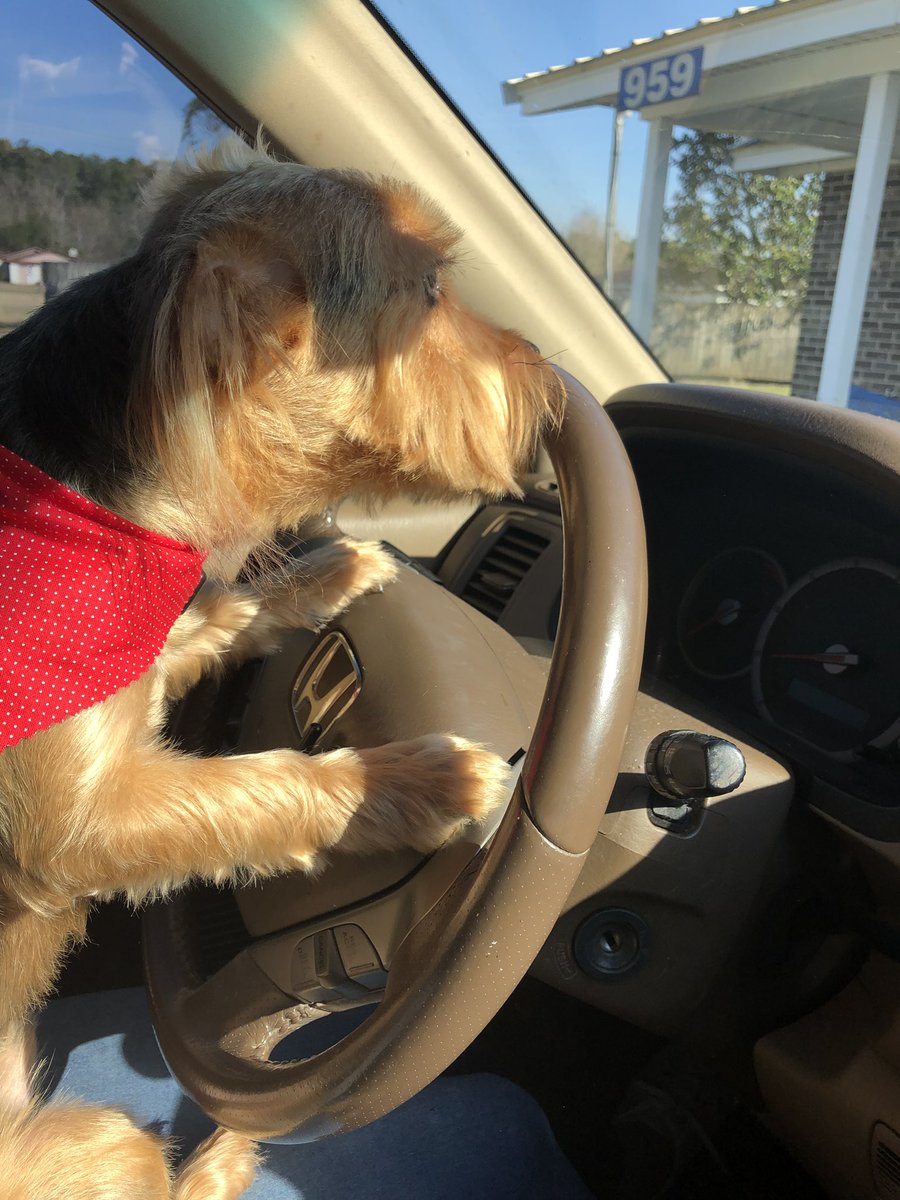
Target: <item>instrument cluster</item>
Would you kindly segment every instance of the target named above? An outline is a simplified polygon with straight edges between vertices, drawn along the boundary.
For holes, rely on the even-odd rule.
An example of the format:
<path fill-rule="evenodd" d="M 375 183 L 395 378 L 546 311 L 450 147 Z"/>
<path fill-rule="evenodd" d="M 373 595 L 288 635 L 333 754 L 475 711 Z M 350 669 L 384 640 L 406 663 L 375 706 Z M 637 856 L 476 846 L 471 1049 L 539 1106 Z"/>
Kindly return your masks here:
<path fill-rule="evenodd" d="M 822 563 L 790 581 L 784 567 L 768 551 L 752 546 L 738 546 L 719 552 L 700 566 L 682 596 L 676 620 L 677 644 L 688 668 L 709 681 L 748 678 L 755 710 L 767 722 L 834 757 L 848 758 L 868 748 L 887 750 L 895 744 L 900 733 L 900 639 L 894 631 L 900 629 L 900 568 L 878 559 L 853 556 Z"/>
<path fill-rule="evenodd" d="M 798 762 L 881 763 L 894 775 L 900 768 L 900 522 L 852 479 L 828 474 L 820 465 L 779 459 L 778 453 L 733 443 L 711 443 L 644 433 L 627 442 L 641 492 L 648 537 L 650 596 L 645 673 L 667 683 Z"/>

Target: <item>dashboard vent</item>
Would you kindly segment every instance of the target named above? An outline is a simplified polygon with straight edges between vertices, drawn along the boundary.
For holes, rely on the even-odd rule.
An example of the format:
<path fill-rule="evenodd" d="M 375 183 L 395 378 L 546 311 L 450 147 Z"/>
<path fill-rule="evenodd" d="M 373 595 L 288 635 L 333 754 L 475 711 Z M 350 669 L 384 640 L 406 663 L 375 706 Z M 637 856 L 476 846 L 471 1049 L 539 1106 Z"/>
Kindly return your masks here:
<path fill-rule="evenodd" d="M 462 598 L 485 615 L 496 621 L 501 615 L 524 577 L 550 543 L 550 538 L 532 529 L 509 523 L 474 570 L 462 592 Z"/>
<path fill-rule="evenodd" d="M 900 1139 L 892 1129 L 879 1121 L 874 1127 L 872 1135 L 872 1165 L 878 1196 L 884 1200 L 900 1200 Z"/>

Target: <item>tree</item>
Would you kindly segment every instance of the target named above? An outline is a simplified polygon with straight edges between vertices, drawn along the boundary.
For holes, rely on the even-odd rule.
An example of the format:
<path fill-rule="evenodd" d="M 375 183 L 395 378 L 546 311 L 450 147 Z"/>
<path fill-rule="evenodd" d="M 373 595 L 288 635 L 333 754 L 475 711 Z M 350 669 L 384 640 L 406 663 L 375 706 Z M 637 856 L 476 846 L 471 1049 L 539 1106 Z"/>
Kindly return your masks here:
<path fill-rule="evenodd" d="M 182 130 L 182 145 L 188 148 L 197 149 L 207 145 L 212 145 L 231 132 L 231 128 L 198 97 L 193 97 L 185 107 Z"/>
<path fill-rule="evenodd" d="M 605 226 L 598 212 L 585 208 L 575 216 L 568 228 L 563 234 L 565 240 L 576 257 L 595 279 L 603 283 L 606 273 Z M 627 241 L 615 232 L 614 237 L 613 262 L 614 273 L 627 269 L 633 259 L 633 242 Z"/>
<path fill-rule="evenodd" d="M 666 282 L 716 288 L 732 301 L 753 304 L 770 304 L 776 299 L 798 311 L 804 297 L 818 214 L 822 177 L 810 174 L 802 178 L 776 178 L 735 170 L 731 153 L 738 139 L 730 134 L 689 131 L 675 139 L 673 158 L 679 173 L 678 189 L 667 215 L 661 258 L 661 276 Z"/>
<path fill-rule="evenodd" d="M 0 138 L 0 250 L 18 250 L 34 245 L 66 252 L 74 246 L 84 258 L 109 262 L 135 250 L 143 223 L 140 194 L 154 170 L 138 160 L 103 159 L 95 155 L 75 155 L 60 151 L 50 152 L 22 141 L 16 145 Z"/>

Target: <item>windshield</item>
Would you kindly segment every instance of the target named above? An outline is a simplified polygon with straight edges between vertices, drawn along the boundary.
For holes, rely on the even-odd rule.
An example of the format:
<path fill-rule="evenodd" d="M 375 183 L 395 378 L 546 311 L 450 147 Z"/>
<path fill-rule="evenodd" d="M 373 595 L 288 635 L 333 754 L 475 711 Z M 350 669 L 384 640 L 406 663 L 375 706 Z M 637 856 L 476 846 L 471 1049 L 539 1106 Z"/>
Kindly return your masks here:
<path fill-rule="evenodd" d="M 638 0 L 626 6 L 567 0 L 548 5 L 481 4 L 480 0 L 382 0 L 381 13 L 421 60 L 595 280 L 676 379 L 761 388 L 898 416 L 897 382 L 900 365 L 900 168 L 892 167 L 896 136 L 900 57 L 900 24 L 893 13 L 850 0 L 791 0 L 733 11 L 692 0 Z"/>
<path fill-rule="evenodd" d="M 508 0 L 382 0 L 379 12 L 425 67 L 672 376 L 680 380 L 761 388 L 896 417 L 900 342 L 900 165 L 897 118 L 900 101 L 900 22 L 896 5 L 873 0 L 783 0 L 755 7 L 709 9 L 712 0 L 633 0 L 629 5 L 566 0 L 550 5 L 514 5 Z M 180 81 L 87 0 L 34 0 L 10 7 L 0 58 L 4 122 L 0 141 L 0 334 L 73 280 L 132 252 L 143 220 L 138 194 L 157 162 L 216 138 L 225 127 Z"/>

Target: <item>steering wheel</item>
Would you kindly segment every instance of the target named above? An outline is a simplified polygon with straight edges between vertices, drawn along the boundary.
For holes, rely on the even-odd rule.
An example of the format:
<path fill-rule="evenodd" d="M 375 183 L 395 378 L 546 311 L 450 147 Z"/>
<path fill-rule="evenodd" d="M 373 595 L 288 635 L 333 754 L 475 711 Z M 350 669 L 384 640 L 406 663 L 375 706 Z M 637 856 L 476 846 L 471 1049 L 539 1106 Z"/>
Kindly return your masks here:
<path fill-rule="evenodd" d="M 249 941 L 218 969 L 209 968 L 189 891 L 149 909 L 144 920 L 145 971 L 155 1029 L 163 1054 L 180 1085 L 215 1122 L 261 1140 L 306 1141 L 363 1126 L 390 1111 L 430 1082 L 464 1050 L 508 998 L 549 934 L 583 865 L 612 791 L 639 679 L 646 609 L 646 551 L 640 501 L 626 453 L 603 408 L 571 377 L 560 371 L 568 394 L 563 425 L 545 441 L 558 478 L 565 546 L 561 611 L 549 676 L 501 628 L 411 568 L 385 592 L 358 600 L 320 639 L 300 634 L 263 665 L 239 720 L 238 748 L 243 752 L 299 743 L 290 699 L 327 637 L 357 672 L 357 698 L 326 732 L 321 746 L 377 744 L 447 729 L 490 745 L 521 768 L 504 813 L 425 859 L 408 851 L 371 860 L 337 854 L 319 880 L 294 874 L 236 891 Z M 268 1056 L 280 1040 L 326 1013 L 375 1002 L 366 1019 L 335 1045 L 301 1061 L 273 1062 Z M 196 719 L 188 703 L 181 722 Z"/>

